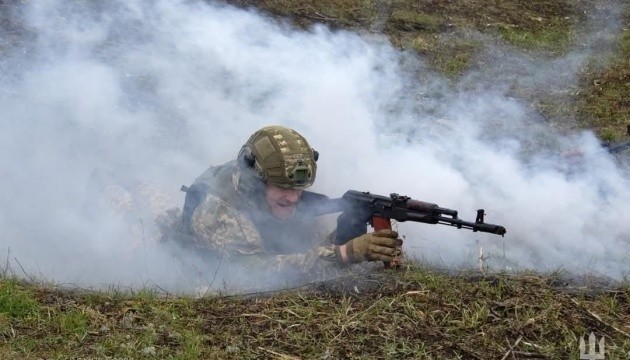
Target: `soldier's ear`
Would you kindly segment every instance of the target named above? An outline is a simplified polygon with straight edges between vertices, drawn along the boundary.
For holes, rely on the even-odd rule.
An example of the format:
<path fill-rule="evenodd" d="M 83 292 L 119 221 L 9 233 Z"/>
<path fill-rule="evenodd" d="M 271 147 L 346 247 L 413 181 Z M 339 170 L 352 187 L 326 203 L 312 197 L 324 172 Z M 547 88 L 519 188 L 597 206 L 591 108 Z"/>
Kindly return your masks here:
<path fill-rule="evenodd" d="M 314 160 L 317 161 L 319 157 L 319 152 L 314 149 L 313 148 L 313 152 Z"/>

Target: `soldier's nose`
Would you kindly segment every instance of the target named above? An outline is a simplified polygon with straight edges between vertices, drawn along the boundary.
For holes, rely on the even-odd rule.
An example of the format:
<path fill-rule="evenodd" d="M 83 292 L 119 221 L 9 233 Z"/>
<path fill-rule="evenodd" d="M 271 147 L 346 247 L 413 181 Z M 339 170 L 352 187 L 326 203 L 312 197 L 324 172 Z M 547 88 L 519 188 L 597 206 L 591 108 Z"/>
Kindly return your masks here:
<path fill-rule="evenodd" d="M 287 189 L 285 193 L 285 199 L 290 202 L 293 203 L 297 202 L 299 198 L 299 190 L 291 189 Z"/>

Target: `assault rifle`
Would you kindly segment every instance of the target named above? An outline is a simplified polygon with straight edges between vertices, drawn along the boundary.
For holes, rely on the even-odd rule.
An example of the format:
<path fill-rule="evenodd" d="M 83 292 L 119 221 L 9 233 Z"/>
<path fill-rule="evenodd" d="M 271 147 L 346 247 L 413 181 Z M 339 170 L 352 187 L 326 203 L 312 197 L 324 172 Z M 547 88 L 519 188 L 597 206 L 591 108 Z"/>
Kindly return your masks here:
<path fill-rule="evenodd" d="M 456 227 L 460 229 L 468 229 L 474 232 L 484 232 L 504 236 L 507 232 L 503 226 L 485 223 L 484 219 L 485 213 L 483 209 L 479 209 L 474 222 L 461 220 L 458 216 L 458 211 L 440 207 L 436 204 L 411 199 L 410 197 L 392 194 L 388 197 L 349 189 L 340 199 L 328 199 L 324 195 L 308 192 L 303 192 L 303 199 L 310 203 L 311 210 L 316 215 L 321 215 L 338 212 L 342 212 L 337 219 L 337 235 L 335 241 L 337 245 L 341 245 L 352 239 L 365 233 L 367 224 L 371 225 L 375 231 L 383 229 L 391 229 L 391 219 L 400 222 L 411 221 L 432 224 L 439 224 Z"/>

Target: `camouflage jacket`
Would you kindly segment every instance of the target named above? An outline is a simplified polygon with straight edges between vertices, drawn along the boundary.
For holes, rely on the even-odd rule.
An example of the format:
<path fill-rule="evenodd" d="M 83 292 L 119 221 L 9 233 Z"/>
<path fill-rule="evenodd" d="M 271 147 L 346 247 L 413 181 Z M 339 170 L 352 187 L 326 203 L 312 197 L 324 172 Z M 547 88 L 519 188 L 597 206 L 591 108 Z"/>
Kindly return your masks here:
<path fill-rule="evenodd" d="M 341 267 L 337 248 L 330 241 L 334 233 L 329 230 L 327 234 L 320 221 L 305 210 L 309 206 L 301 199 L 293 218 L 289 220 L 279 220 L 273 217 L 266 207 L 262 187 L 248 193 L 235 161 L 223 165 L 211 167 L 198 177 L 188 190 L 183 211 L 182 231 L 189 234 L 189 240 L 197 251 L 221 261 L 223 269 L 232 272 L 244 271 L 250 274 L 265 274 L 264 277 L 321 279 L 336 273 Z"/>

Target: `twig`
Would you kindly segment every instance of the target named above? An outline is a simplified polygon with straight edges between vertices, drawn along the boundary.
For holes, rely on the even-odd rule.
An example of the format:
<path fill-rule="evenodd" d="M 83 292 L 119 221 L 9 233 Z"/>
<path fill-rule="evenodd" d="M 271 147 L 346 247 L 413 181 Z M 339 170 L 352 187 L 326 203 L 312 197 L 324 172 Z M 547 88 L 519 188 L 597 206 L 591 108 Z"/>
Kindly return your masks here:
<path fill-rule="evenodd" d="M 581 309 L 586 312 L 602 324 L 609 327 L 623 335 L 629 338 L 630 338 L 630 334 L 629 334 L 622 330 L 604 321 L 603 321 L 601 317 L 595 313 L 587 309 L 579 303 L 576 299 L 572 298 L 569 299 Z"/>
<path fill-rule="evenodd" d="M 14 256 L 14 259 L 17 263 L 24 274 L 31 282 L 35 282 L 34 278 L 25 271 L 25 270 L 19 261 Z"/>
<path fill-rule="evenodd" d="M 523 341 L 523 344 L 529 346 L 534 347 L 538 349 L 543 349 L 543 347 L 539 345 L 532 343 Z"/>
<path fill-rule="evenodd" d="M 543 354 L 529 352 L 519 351 L 513 351 L 513 355 L 521 357 L 530 358 L 546 358 L 546 356 L 542 355 Z"/>
<path fill-rule="evenodd" d="M 335 18 L 324 15 L 318 12 L 314 12 L 314 16 L 311 17 L 316 18 L 320 20 L 327 21 L 337 21 L 338 19 L 339 18 Z"/>
<path fill-rule="evenodd" d="M 144 272 L 148 273 L 147 261 L 146 244 L 146 240 L 145 231 L 142 219 L 143 218 L 139 217 L 140 227 L 141 225 L 142 238 L 143 258 Z"/>
<path fill-rule="evenodd" d="M 5 277 L 8 273 L 10 266 L 10 255 L 11 249 L 12 248 L 8 247 L 7 252 L 7 257 L 5 263 L 5 268 L 3 272 L 3 274 Z"/>
<path fill-rule="evenodd" d="M 219 269 L 221 265 L 223 257 L 219 257 L 218 263 L 213 275 L 213 277 L 211 282 L 209 288 L 213 288 L 212 287 L 215 281 L 218 274 Z M 206 294 L 207 296 L 207 291 Z"/>
<path fill-rule="evenodd" d="M 154 286 L 163 292 L 166 297 L 170 296 L 170 293 L 166 290 L 159 286 L 158 284 L 154 283 L 153 282 L 153 286 Z"/>
<path fill-rule="evenodd" d="M 501 360 L 505 360 L 510 354 L 510 352 L 513 356 L 514 358 L 514 353 L 513 349 L 521 342 L 522 338 L 522 336 L 519 336 L 519 337 L 516 341 L 512 346 L 509 345 L 509 341 L 508 343 L 509 349 L 506 353 Z"/>
<path fill-rule="evenodd" d="M 480 241 L 478 239 L 476 242 L 478 246 L 478 254 L 479 252 L 478 259 L 478 263 L 479 271 L 484 274 L 485 274 L 485 265 L 484 260 L 485 258 L 483 252 L 483 247 Z"/>
<path fill-rule="evenodd" d="M 268 349 L 264 348 L 259 346 L 258 349 L 262 350 L 277 356 L 281 359 L 299 360 L 300 358 L 284 354 Z"/>

